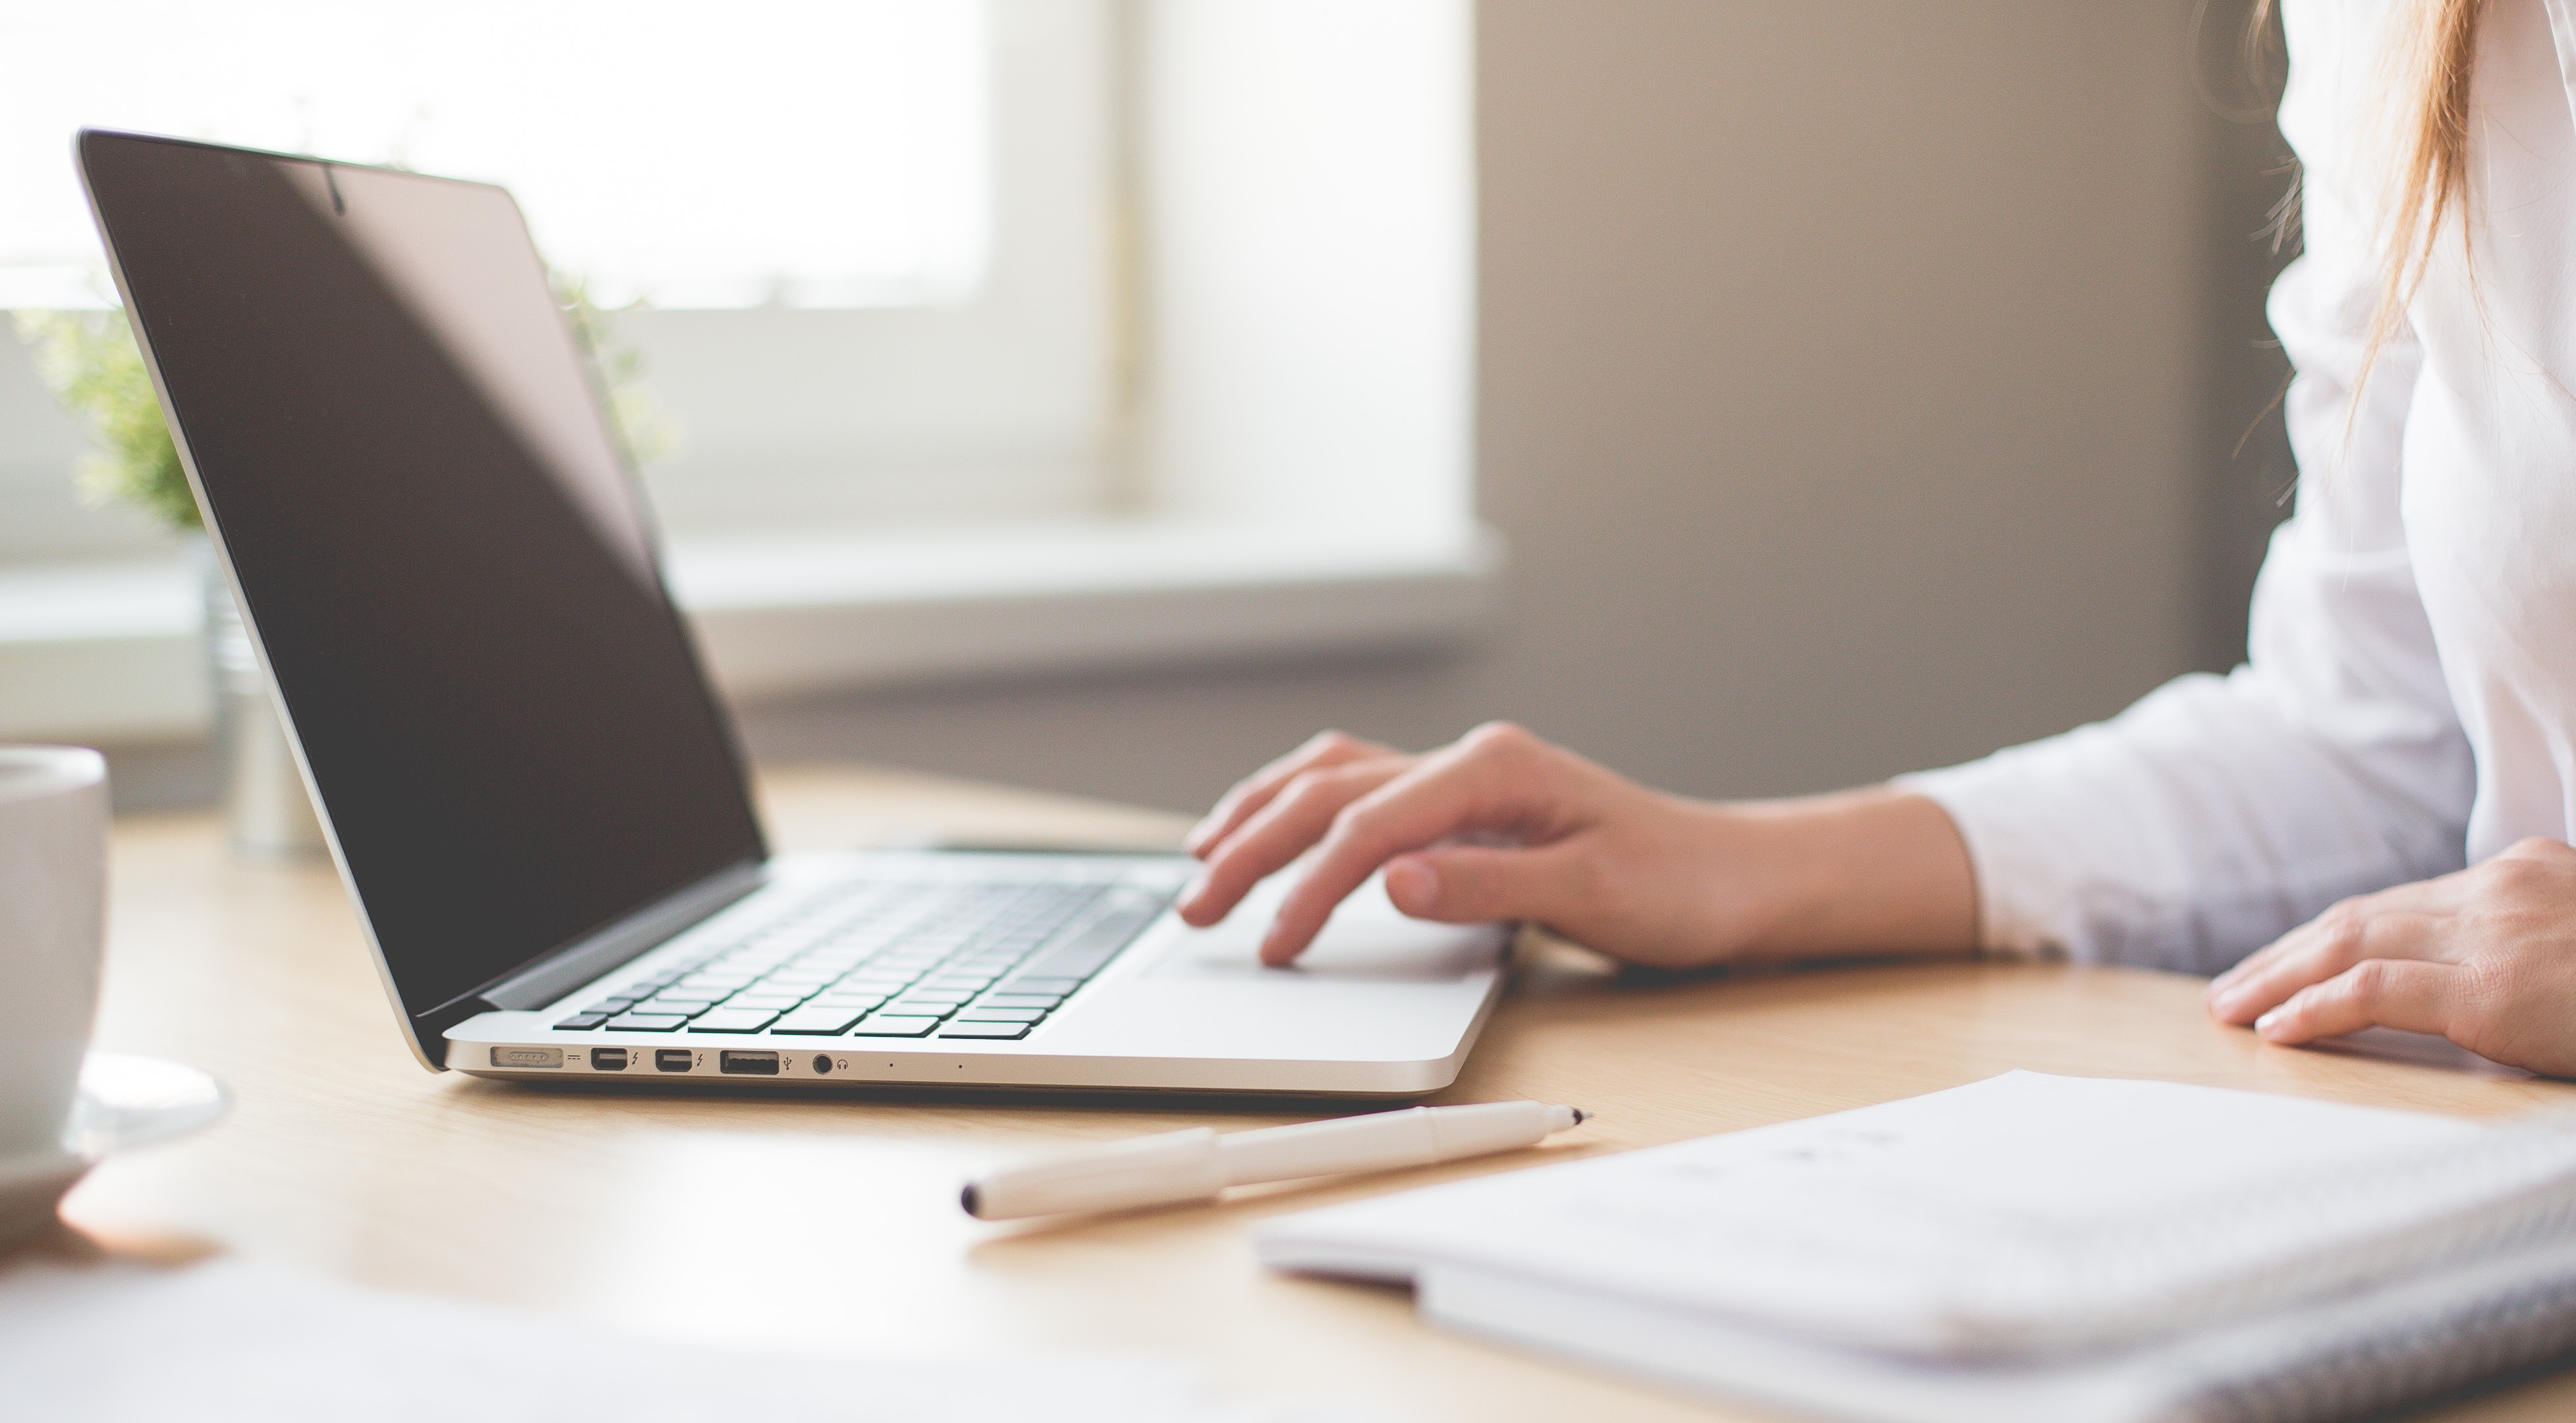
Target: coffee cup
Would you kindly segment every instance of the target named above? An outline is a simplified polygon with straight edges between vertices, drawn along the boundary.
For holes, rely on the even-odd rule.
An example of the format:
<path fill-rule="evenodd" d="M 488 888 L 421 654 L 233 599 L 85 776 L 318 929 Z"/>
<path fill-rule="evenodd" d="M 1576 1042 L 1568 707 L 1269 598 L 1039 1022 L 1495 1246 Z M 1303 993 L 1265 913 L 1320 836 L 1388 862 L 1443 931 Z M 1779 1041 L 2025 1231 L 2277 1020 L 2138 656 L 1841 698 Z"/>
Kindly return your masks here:
<path fill-rule="evenodd" d="M 95 1015 L 103 950 L 108 816 L 105 760 L 94 750 L 55 746 L 0 746 L 0 1164 L 66 1155 L 65 1136 Z"/>

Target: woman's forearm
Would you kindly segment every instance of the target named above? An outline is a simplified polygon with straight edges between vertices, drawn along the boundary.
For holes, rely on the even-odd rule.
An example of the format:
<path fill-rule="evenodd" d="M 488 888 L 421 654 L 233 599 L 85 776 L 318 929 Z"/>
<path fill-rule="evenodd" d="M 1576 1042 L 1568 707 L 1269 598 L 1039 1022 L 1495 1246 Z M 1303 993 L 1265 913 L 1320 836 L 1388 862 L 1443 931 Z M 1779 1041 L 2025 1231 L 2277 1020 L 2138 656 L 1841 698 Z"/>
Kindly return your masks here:
<path fill-rule="evenodd" d="M 1750 957 L 1791 958 L 1870 954 L 1937 955 L 1970 953 L 1976 944 L 1977 896 L 1973 866 L 1964 841 L 1945 810 L 1926 796 L 1877 787 L 1799 799 L 1711 806 L 1743 864 L 1742 884 L 1754 891 L 1753 917 L 1739 951 Z"/>

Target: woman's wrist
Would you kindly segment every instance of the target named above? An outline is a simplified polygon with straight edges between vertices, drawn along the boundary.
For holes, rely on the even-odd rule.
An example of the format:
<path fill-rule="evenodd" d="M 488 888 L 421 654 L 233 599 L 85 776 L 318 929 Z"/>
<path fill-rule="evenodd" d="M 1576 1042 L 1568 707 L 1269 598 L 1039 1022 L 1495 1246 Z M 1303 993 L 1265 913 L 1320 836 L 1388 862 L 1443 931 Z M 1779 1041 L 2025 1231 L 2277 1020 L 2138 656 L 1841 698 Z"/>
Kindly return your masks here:
<path fill-rule="evenodd" d="M 1875 787 L 1791 800 L 1706 805 L 1726 881 L 1739 899 L 1732 934 L 1738 958 L 1776 960 L 1854 955 L 1922 956 L 1965 955 L 1976 949 L 1976 885 L 1972 860 L 1958 829 L 1938 803 L 1918 794 Z"/>

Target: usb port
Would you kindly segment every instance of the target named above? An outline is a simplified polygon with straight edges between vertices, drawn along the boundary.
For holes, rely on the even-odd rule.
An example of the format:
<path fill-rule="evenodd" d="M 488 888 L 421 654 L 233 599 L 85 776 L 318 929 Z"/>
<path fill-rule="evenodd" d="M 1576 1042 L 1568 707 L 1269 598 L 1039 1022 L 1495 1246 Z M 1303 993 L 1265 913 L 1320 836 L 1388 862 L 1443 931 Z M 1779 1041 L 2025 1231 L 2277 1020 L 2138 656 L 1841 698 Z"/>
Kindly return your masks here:
<path fill-rule="evenodd" d="M 780 1071 L 780 1054 L 775 1051 L 725 1050 L 720 1053 L 720 1071 L 725 1074 L 740 1075 L 778 1075 Z"/>
<path fill-rule="evenodd" d="M 654 1058 L 656 1068 L 663 1072 L 688 1072 L 693 1065 L 694 1055 L 691 1049 L 667 1049 L 655 1049 Z"/>
<path fill-rule="evenodd" d="M 629 1060 L 628 1050 L 624 1048 L 593 1048 L 590 1052 L 590 1066 L 597 1071 L 622 1071 L 628 1066 Z"/>

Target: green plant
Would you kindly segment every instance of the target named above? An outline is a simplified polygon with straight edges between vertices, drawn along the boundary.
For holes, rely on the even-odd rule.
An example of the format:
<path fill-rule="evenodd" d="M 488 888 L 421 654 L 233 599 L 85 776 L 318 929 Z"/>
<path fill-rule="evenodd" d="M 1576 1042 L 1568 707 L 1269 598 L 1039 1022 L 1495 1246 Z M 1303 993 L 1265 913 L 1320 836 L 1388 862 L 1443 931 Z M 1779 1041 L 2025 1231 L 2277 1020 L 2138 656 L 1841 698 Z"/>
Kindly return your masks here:
<path fill-rule="evenodd" d="M 590 360 L 614 429 L 631 461 L 639 467 L 675 453 L 680 437 L 676 423 L 663 411 L 643 382 L 645 363 L 642 353 L 624 335 L 614 318 L 620 313 L 647 309 L 641 299 L 616 308 L 601 307 L 592 297 L 587 277 L 551 272 L 550 283 L 579 345 Z"/>
<path fill-rule="evenodd" d="M 167 430 L 156 394 L 123 312 L 19 311 L 16 315 L 16 329 L 35 349 L 39 373 L 58 400 L 88 423 L 101 449 L 81 462 L 76 475 L 83 496 L 94 503 L 120 502 L 139 507 L 175 529 L 192 530 L 203 526 Z"/>
<path fill-rule="evenodd" d="M 175 530 L 194 530 L 203 527 L 149 376 L 123 311 L 20 311 L 15 314 L 16 331 L 34 350 L 39 373 L 57 399 L 90 427 L 100 449 L 82 461 L 75 476 L 84 499 L 95 504 L 122 503 L 142 509 Z M 586 280 L 557 273 L 550 280 L 570 326 L 594 367 L 613 424 L 631 459 L 640 465 L 672 453 L 678 431 L 642 384 L 644 357 L 616 328 L 615 314 L 642 307 L 602 308 L 591 297 Z"/>

